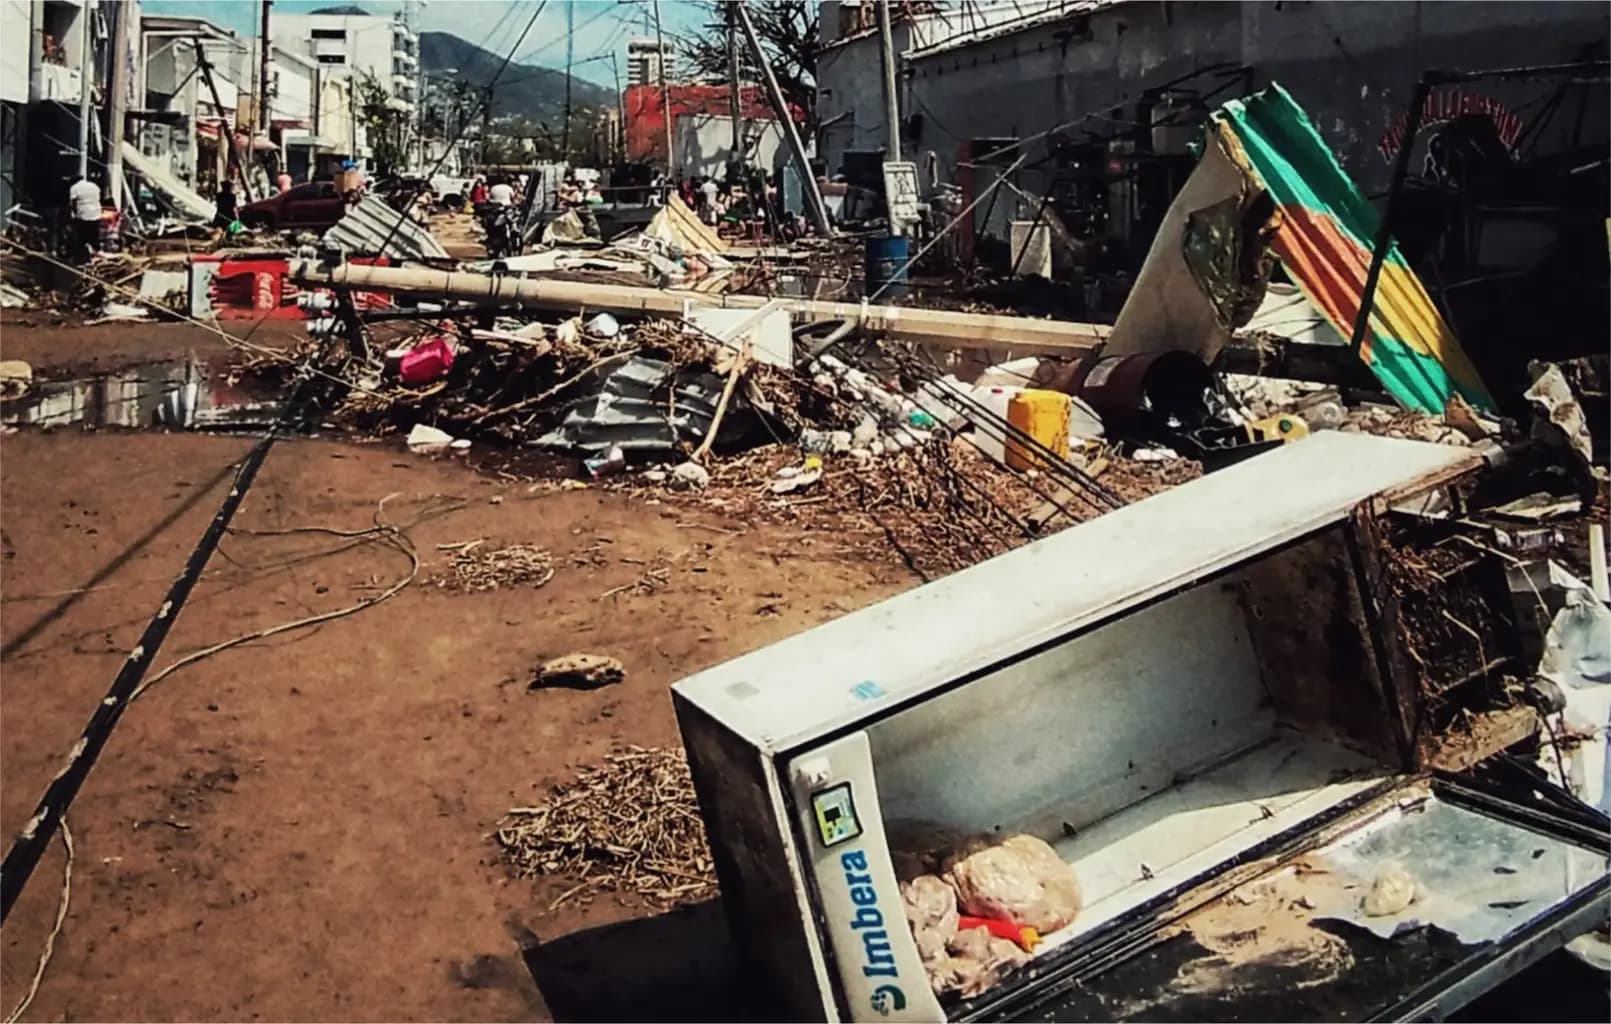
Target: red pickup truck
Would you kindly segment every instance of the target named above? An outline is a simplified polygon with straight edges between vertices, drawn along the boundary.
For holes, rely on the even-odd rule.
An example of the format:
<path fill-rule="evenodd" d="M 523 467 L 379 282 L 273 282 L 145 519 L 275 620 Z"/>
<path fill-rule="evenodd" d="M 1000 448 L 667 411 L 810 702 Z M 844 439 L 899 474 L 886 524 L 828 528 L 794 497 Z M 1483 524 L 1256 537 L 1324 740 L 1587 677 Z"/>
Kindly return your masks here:
<path fill-rule="evenodd" d="M 339 222 L 346 213 L 346 203 L 331 181 L 318 181 L 295 186 L 284 192 L 241 206 L 237 217 L 247 228 L 267 228 L 273 230 L 302 229 L 321 233 Z"/>

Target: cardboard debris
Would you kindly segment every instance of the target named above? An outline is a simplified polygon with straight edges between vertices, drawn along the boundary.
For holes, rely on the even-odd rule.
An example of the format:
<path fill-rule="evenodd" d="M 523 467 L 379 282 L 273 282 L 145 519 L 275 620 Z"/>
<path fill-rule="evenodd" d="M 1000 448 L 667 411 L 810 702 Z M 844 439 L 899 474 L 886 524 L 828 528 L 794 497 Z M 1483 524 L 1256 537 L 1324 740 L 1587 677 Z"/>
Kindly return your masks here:
<path fill-rule="evenodd" d="M 27 362 L 20 360 L 0 360 L 0 398 L 13 398 L 26 393 L 32 386 L 34 377 L 32 366 Z"/>
<path fill-rule="evenodd" d="M 715 229 L 701 222 L 696 214 L 674 193 L 668 197 L 668 201 L 645 228 L 644 234 L 661 242 L 678 247 L 686 252 L 726 254 L 729 248 L 728 244 L 720 238 Z"/>

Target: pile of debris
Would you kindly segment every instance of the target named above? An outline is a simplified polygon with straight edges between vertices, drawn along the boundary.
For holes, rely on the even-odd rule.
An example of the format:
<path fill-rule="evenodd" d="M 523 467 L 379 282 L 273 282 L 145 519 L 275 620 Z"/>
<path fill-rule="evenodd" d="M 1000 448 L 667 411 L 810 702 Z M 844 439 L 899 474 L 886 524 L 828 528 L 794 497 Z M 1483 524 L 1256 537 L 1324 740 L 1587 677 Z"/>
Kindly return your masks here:
<path fill-rule="evenodd" d="M 573 883 L 550 903 L 550 911 L 572 901 L 587 903 L 599 892 L 632 893 L 656 906 L 666 907 L 708 899 L 717 893 L 714 869 L 685 756 L 680 749 L 630 747 L 611 755 L 600 765 L 583 769 L 572 781 L 554 787 L 546 803 L 511 809 L 494 834 L 506 861 L 519 877 L 561 878 Z"/>

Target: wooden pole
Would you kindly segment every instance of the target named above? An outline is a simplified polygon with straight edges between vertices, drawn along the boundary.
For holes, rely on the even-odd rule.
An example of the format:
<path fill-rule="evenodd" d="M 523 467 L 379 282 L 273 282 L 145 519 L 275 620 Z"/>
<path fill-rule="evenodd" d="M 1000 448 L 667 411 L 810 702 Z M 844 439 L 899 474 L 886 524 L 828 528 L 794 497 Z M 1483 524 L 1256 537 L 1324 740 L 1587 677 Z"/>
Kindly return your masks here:
<path fill-rule="evenodd" d="M 262 0 L 261 7 L 260 60 L 260 73 L 258 113 L 258 129 L 266 134 L 272 126 L 269 102 L 271 73 L 270 28 L 271 0 Z"/>
<path fill-rule="evenodd" d="M 570 143 L 573 111 L 572 100 L 572 84 L 574 41 L 574 15 L 576 4 L 572 2 L 566 4 L 566 19 L 567 23 L 563 126 L 561 150 L 559 156 L 559 163 L 569 166 Z"/>
<path fill-rule="evenodd" d="M 724 9 L 726 33 L 731 139 L 730 153 L 728 161 L 728 178 L 730 187 L 737 183 L 743 162 L 744 146 L 740 67 L 738 45 L 738 33 L 735 14 L 736 0 L 729 0 Z"/>
<path fill-rule="evenodd" d="M 122 210 L 124 205 L 123 156 L 122 150 L 125 134 L 127 95 L 129 13 L 127 6 L 120 3 L 113 6 L 113 27 L 111 44 L 110 77 L 107 90 L 108 108 L 107 168 L 108 172 L 107 186 L 115 206 Z"/>

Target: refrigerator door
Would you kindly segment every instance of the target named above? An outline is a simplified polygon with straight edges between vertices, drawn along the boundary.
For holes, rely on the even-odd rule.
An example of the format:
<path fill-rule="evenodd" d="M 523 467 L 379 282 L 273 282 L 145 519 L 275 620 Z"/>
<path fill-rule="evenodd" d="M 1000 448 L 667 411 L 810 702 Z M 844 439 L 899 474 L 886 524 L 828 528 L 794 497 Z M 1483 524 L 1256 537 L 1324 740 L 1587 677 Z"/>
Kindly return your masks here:
<path fill-rule="evenodd" d="M 802 856 L 815 891 L 819 926 L 830 949 L 840 988 L 840 1009 L 847 1019 L 859 1021 L 937 1021 L 945 1016 L 932 992 L 908 924 L 885 834 L 867 735 L 859 731 L 794 758 L 786 772 L 794 800 Z"/>

